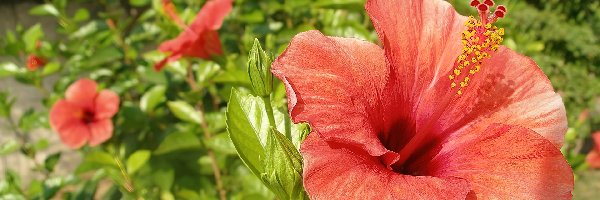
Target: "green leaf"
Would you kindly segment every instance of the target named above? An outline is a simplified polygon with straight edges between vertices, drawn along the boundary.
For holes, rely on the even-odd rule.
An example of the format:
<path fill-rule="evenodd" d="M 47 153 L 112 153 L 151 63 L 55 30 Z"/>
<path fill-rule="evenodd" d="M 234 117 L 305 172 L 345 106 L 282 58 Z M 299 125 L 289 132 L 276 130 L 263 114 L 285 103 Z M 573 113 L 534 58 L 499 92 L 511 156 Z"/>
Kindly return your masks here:
<path fill-rule="evenodd" d="M 70 35 L 69 36 L 70 39 L 74 39 L 83 38 L 89 35 L 97 32 L 98 30 L 106 28 L 106 24 L 102 24 L 98 21 L 92 21 L 79 28 L 77 31 Z"/>
<path fill-rule="evenodd" d="M 76 193 L 71 198 L 71 200 L 87 200 L 95 196 L 98 184 L 98 181 L 86 181 L 84 185 L 80 187 Z"/>
<path fill-rule="evenodd" d="M 258 177 L 264 172 L 264 168 L 262 164 L 261 160 L 265 155 L 264 146 L 266 142 L 268 126 L 268 120 L 264 108 L 264 104 L 260 98 L 242 94 L 237 89 L 232 89 L 232 94 L 231 94 L 227 110 L 227 124 L 229 135 L 241 159 L 252 172 Z"/>
<path fill-rule="evenodd" d="M 180 150 L 200 148 L 201 144 L 197 137 L 192 133 L 187 133 L 172 133 L 167 136 L 161 143 L 158 148 L 153 153 L 159 155 L 164 154 Z"/>
<path fill-rule="evenodd" d="M 139 150 L 130 155 L 126 162 L 127 167 L 127 171 L 129 174 L 133 174 L 147 162 L 150 157 L 151 153 L 149 150 Z"/>
<path fill-rule="evenodd" d="M 266 156 L 263 161 L 265 168 L 265 173 L 263 173 L 261 177 L 264 182 L 268 183 L 269 188 L 277 195 L 279 199 L 308 199 L 302 184 L 302 165 L 303 161 L 301 155 L 291 142 L 282 134 L 273 128 L 269 133 L 266 148 Z"/>
<path fill-rule="evenodd" d="M 3 62 L 5 63 L 0 63 L 0 77 L 13 76 L 19 74 L 25 73 L 27 71 L 23 68 L 18 67 L 16 64 L 15 64 L 11 62 Z"/>
<path fill-rule="evenodd" d="M 79 9 L 78 9 L 73 17 L 73 20 L 78 22 L 88 20 L 90 15 L 88 10 L 87 12 L 87 9 L 81 8 Z"/>
<path fill-rule="evenodd" d="M 115 161 L 114 157 L 110 154 L 106 152 L 100 151 L 93 151 L 86 154 L 85 155 L 82 164 L 79 165 L 77 170 L 75 171 L 78 172 L 84 172 L 89 170 L 102 168 L 106 167 L 111 168 L 118 168 L 118 166 Z"/>
<path fill-rule="evenodd" d="M 12 107 L 15 101 L 15 99 L 10 97 L 8 92 L 6 92 L 0 91 L 0 117 L 4 117 L 5 118 L 10 116 L 11 114 Z M 0 66 L 1 68 L 1 63 Z"/>
<path fill-rule="evenodd" d="M 151 0 L 129 0 L 129 3 L 134 6 L 138 6 L 138 7 L 147 5 L 150 1 Z"/>
<path fill-rule="evenodd" d="M 29 28 L 23 35 L 23 40 L 25 43 L 27 52 L 31 52 L 35 51 L 38 40 L 40 40 L 44 35 L 41 25 L 39 23 Z"/>
<path fill-rule="evenodd" d="M 166 100 L 165 94 L 166 88 L 164 85 L 158 85 L 156 86 L 155 86 L 149 90 L 141 97 L 140 102 L 140 109 L 145 112 L 152 112 L 155 107 Z"/>
<path fill-rule="evenodd" d="M 44 162 L 44 168 L 50 172 L 52 172 L 54 169 L 56 165 L 60 159 L 61 155 L 60 151 L 59 153 L 52 154 L 47 157 Z"/>
<path fill-rule="evenodd" d="M 341 9 L 344 9 L 358 11 L 362 11 L 364 8 L 364 0 L 323 0 L 318 2 L 311 5 L 312 6 L 316 8 Z"/>
<path fill-rule="evenodd" d="M 86 62 L 86 66 L 90 67 L 95 66 L 97 66 L 112 62 L 123 58 L 123 54 L 120 50 L 115 47 L 110 46 L 112 47 L 108 47 L 97 50 L 93 55 L 91 55 Z"/>
<path fill-rule="evenodd" d="M 29 10 L 29 14 L 34 15 L 46 15 L 59 16 L 60 14 L 58 10 L 54 5 L 47 3 L 48 4 L 44 4 L 36 6 Z"/>
<path fill-rule="evenodd" d="M 236 154 L 235 147 L 234 147 L 228 134 L 224 133 L 220 134 L 218 134 L 214 136 L 210 139 L 204 141 L 207 146 L 211 149 L 218 153 L 225 154 Z"/>
<path fill-rule="evenodd" d="M 195 108 L 190 105 L 186 102 L 182 101 L 171 101 L 167 103 L 169 108 L 173 113 L 176 117 L 184 121 L 189 122 L 200 124 L 201 122 L 200 113 L 195 110 Z"/>
<path fill-rule="evenodd" d="M 47 63 L 44 67 L 42 73 L 44 76 L 53 74 L 58 71 L 59 71 L 61 67 L 59 63 L 57 62 L 49 62 L 51 63 Z"/>
<path fill-rule="evenodd" d="M 20 144 L 15 140 L 13 139 L 11 139 L 7 141 L 0 145 L 0 156 L 9 154 L 16 151 L 20 148 Z"/>
<path fill-rule="evenodd" d="M 43 138 L 40 139 L 36 142 L 34 143 L 32 147 L 33 147 L 33 151 L 34 150 L 37 152 L 41 151 L 45 149 L 49 146 L 49 143 L 47 139 Z"/>
<path fill-rule="evenodd" d="M 18 126 L 21 129 L 25 132 L 28 132 L 35 129 L 47 127 L 48 123 L 47 113 L 37 112 L 32 109 L 28 109 L 19 120 Z"/>

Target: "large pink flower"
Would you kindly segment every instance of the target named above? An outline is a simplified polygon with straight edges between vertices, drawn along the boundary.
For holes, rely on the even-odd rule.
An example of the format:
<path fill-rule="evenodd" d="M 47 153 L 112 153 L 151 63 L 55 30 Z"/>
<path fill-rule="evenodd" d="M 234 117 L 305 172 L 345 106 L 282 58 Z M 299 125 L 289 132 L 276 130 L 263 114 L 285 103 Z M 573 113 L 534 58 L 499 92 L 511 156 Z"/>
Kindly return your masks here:
<path fill-rule="evenodd" d="M 304 160 L 304 187 L 312 199 L 462 199 L 474 197 L 484 199 L 569 199 L 573 188 L 572 170 L 559 150 L 567 127 L 565 108 L 559 95 L 555 93 L 549 81 L 533 60 L 500 45 L 504 30 L 491 25 L 506 13 L 506 7 L 498 6 L 490 16 L 491 0 L 473 0 L 472 5 L 480 10 L 481 21 L 459 15 L 447 2 L 440 0 L 367 0 L 366 7 L 384 48 L 358 39 L 328 37 L 315 30 L 298 34 L 283 54 L 274 62 L 272 71 L 286 85 L 290 115 L 295 122 L 308 122 L 314 130 L 300 147 Z"/>
<path fill-rule="evenodd" d="M 223 54 L 222 48 L 217 30 L 220 28 L 226 15 L 232 10 L 232 0 L 209 0 L 206 3 L 197 15 L 192 23 L 189 27 L 185 27 L 182 20 L 175 14 L 174 5 L 167 0 L 163 0 L 163 5 L 168 16 L 180 26 L 184 27 L 185 29 L 177 38 L 164 42 L 159 46 L 159 50 L 163 52 L 170 52 L 170 55 L 155 65 L 155 70 L 161 70 L 165 64 L 179 59 L 182 57 L 195 57 L 205 59 L 210 59 L 214 56 Z"/>
<path fill-rule="evenodd" d="M 93 80 L 85 79 L 81 79 L 74 83 L 66 90 L 65 99 L 58 100 L 53 106 L 50 112 L 50 125 L 59 135 L 63 143 L 72 148 L 79 148 L 89 141 L 89 146 L 95 146 L 102 143 L 107 140 L 112 136 L 113 128 L 113 124 L 111 119 L 117 112 L 119 108 L 119 98 L 116 93 L 108 90 L 97 91 L 97 85 Z"/>

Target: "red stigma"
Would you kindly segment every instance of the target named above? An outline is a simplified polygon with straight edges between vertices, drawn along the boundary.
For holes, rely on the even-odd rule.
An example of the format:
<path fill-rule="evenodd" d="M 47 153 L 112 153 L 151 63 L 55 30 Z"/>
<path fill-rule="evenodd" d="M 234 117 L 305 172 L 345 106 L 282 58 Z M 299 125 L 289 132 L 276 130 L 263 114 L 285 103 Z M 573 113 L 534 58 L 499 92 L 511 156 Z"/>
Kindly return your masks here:
<path fill-rule="evenodd" d="M 477 7 L 478 10 L 482 12 L 484 12 L 488 11 L 489 7 L 488 5 L 482 3 L 483 4 L 479 4 Z"/>
<path fill-rule="evenodd" d="M 485 0 L 484 3 L 485 4 L 491 7 L 492 6 L 494 5 L 494 1 L 492 0 Z"/>
<path fill-rule="evenodd" d="M 507 12 L 507 10 L 505 6 L 501 5 L 499 5 L 496 10 L 501 10 L 503 12 Z"/>
<path fill-rule="evenodd" d="M 480 1 L 478 0 L 472 0 L 470 4 L 472 7 L 475 7 L 480 4 Z"/>
<path fill-rule="evenodd" d="M 494 11 L 496 12 L 493 14 L 499 18 L 503 18 L 505 14 L 506 13 L 500 10 L 496 10 L 498 11 Z"/>

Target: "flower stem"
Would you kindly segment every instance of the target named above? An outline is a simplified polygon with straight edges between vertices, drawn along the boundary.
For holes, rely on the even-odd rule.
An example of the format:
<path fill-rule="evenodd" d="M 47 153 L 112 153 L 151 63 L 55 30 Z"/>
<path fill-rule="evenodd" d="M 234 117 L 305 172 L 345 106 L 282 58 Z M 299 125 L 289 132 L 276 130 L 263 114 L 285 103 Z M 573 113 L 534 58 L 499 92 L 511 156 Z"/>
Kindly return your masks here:
<path fill-rule="evenodd" d="M 211 166 L 214 175 L 218 193 L 221 200 L 227 200 L 226 194 L 226 190 L 224 188 L 221 176 L 221 172 L 217 162 L 216 155 L 212 149 L 208 148 L 207 153 L 211 161 Z M 196 110 L 198 111 L 200 119 L 200 125 L 203 131 L 205 137 L 208 141 L 212 138 L 212 134 L 205 119 L 204 114 L 203 103 L 201 99 L 196 105 Z M 199 89 L 196 81 L 194 76 L 193 69 L 189 65 L 187 71 L 188 75 L 186 80 L 192 90 L 195 91 Z"/>
<path fill-rule="evenodd" d="M 262 99 L 264 102 L 267 114 L 269 121 L 271 127 L 276 128 L 275 120 L 274 117 L 273 110 L 270 99 L 270 96 L 263 96 Z"/>

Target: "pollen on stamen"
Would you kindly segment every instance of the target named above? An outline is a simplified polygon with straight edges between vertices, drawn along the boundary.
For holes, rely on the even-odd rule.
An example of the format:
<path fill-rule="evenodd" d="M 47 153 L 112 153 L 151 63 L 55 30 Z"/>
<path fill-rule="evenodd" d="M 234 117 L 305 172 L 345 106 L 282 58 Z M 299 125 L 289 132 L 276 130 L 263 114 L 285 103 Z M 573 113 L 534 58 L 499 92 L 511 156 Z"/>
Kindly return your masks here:
<path fill-rule="evenodd" d="M 478 10 L 480 20 L 470 15 L 464 25 L 468 28 L 461 35 L 461 42 L 463 46 L 462 52 L 456 59 L 454 68 L 449 76 L 451 82 L 450 86 L 452 89 L 457 88 L 456 95 L 462 95 L 464 90 L 468 85 L 473 76 L 481 70 L 483 60 L 491 57 L 492 53 L 498 50 L 499 46 L 503 40 L 504 30 L 493 25 L 499 18 L 503 18 L 507 10 L 505 6 L 499 4 L 492 13 L 490 7 L 495 5 L 494 0 L 472 0 L 470 5 Z M 462 73 L 463 69 L 467 72 Z"/>

